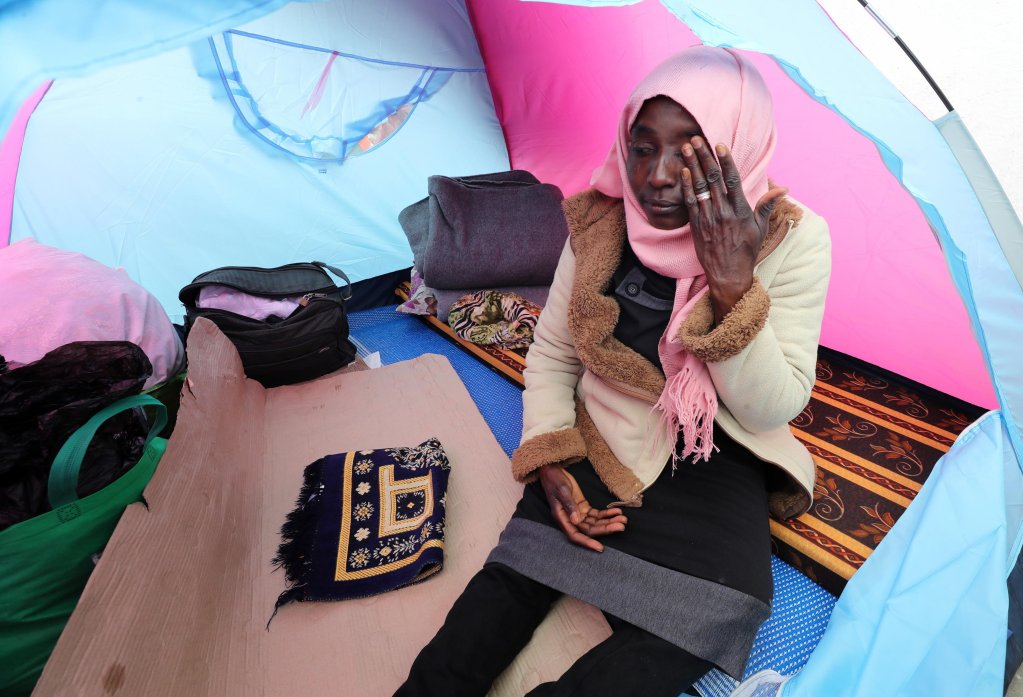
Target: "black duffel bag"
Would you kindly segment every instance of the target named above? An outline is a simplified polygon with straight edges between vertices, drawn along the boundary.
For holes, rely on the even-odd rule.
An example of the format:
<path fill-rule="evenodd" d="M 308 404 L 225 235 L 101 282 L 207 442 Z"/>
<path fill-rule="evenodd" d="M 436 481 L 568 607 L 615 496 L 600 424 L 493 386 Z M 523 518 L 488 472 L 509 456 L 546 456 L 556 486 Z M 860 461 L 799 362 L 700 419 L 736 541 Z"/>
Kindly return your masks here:
<path fill-rule="evenodd" d="M 247 376 L 258 381 L 267 388 L 309 380 L 334 371 L 352 362 L 356 355 L 356 348 L 349 339 L 349 326 L 344 304 L 351 296 L 349 279 L 341 270 L 321 262 L 287 264 L 276 268 L 242 267 L 223 267 L 202 273 L 180 291 L 179 298 L 186 308 L 186 333 L 200 316 L 212 320 L 237 348 Z M 200 291 L 207 286 L 226 286 L 250 295 L 277 299 L 302 295 L 299 306 L 286 318 L 271 316 L 263 321 L 225 310 L 197 307 Z M 326 270 L 344 280 L 345 286 L 339 289 Z"/>

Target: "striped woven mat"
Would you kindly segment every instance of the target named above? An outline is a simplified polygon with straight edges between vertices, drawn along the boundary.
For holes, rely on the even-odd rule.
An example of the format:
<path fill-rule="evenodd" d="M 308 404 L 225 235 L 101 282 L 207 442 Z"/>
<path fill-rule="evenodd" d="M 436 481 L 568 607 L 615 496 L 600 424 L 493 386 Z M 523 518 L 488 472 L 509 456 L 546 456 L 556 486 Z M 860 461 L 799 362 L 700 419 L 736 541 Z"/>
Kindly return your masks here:
<path fill-rule="evenodd" d="M 980 408 L 834 350 L 820 347 L 817 365 L 817 379 L 809 404 L 791 424 L 792 432 L 808 448 L 818 467 L 813 506 L 805 515 L 786 521 L 770 520 L 775 554 L 837 596 L 909 505 L 939 459 L 950 447 L 960 432 L 984 412 Z M 513 383 L 521 386 L 526 350 L 508 350 L 476 345 L 457 337 L 445 323 L 432 316 L 422 316 L 425 323 Z M 402 284 L 395 293 L 407 300 L 408 284 Z"/>

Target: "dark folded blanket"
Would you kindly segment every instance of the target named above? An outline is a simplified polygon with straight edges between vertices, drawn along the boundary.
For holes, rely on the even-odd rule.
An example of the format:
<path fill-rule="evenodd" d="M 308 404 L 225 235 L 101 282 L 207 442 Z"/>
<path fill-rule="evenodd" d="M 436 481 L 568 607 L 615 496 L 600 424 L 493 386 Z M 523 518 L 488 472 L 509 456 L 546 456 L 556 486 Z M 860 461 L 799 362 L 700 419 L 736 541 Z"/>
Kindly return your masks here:
<path fill-rule="evenodd" d="M 568 231 L 561 205 L 562 193 L 556 186 L 541 183 L 527 171 L 512 171 L 466 177 L 430 176 L 428 184 L 428 197 L 404 209 L 398 218 L 410 242 L 416 265 L 428 286 L 437 289 L 476 289 L 509 286 L 550 286 Z"/>

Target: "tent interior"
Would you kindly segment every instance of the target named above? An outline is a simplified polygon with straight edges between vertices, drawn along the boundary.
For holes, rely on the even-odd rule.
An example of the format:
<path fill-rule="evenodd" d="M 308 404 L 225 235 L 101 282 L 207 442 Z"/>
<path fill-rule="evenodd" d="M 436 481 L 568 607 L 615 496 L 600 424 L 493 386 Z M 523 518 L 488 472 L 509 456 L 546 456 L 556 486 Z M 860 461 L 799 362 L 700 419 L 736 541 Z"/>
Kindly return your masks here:
<path fill-rule="evenodd" d="M 895 442 L 934 450 L 925 475 L 884 475 L 913 491 L 873 542 L 846 533 L 843 544 L 862 553 L 837 590 L 775 549 L 776 614 L 758 637 L 745 678 L 766 670 L 780 672 L 779 695 L 1002 695 L 1023 658 L 1022 625 L 1012 619 L 1023 577 L 1016 565 L 1023 540 L 1023 483 L 1018 456 L 1023 384 L 1017 353 L 1023 297 L 1016 265 L 1023 256 L 1018 221 L 1000 236 L 984 197 L 999 199 L 1003 215 L 1015 218 L 1002 190 L 975 191 L 940 132 L 956 115 L 932 121 L 900 93 L 815 2 L 780 3 L 771 11 L 758 2 L 524 2 L 517 0 L 409 0 L 233 3 L 233 14 L 183 3 L 165 25 L 157 10 L 123 0 L 103 5 L 91 36 L 57 11 L 69 3 L 35 2 L 20 16 L 0 14 L 0 63 L 16 67 L 0 84 L 0 260 L 26 239 L 81 254 L 125 272 L 154 296 L 174 323 L 184 319 L 178 291 L 204 271 L 228 265 L 270 267 L 319 259 L 344 270 L 364 295 L 352 297 L 351 332 L 359 347 L 391 364 L 432 352 L 448 356 L 506 455 L 516 446 L 521 426 L 521 390 L 415 318 L 394 313 L 394 289 L 414 260 L 398 214 L 427 194 L 427 179 L 526 169 L 569 196 L 588 188 L 592 171 L 605 160 L 622 105 L 637 80 L 671 53 L 702 42 L 745 50 L 764 76 L 773 95 L 779 142 L 769 175 L 829 223 L 833 263 L 821 340 L 827 356 L 855 361 L 829 394 L 867 397 L 873 380 L 902 380 L 900 391 L 877 390 L 877 414 L 901 414 Z M 878 488 L 878 457 L 851 455 L 861 486 Z M 702 695 L 730 695 L 739 682 L 717 672 L 696 685 Z M 50 664 L 37 693 L 56 694 L 57 676 L 73 674 Z M 63 638 L 55 655 L 63 665 L 82 658 Z M 828 468 L 819 458 L 820 505 L 828 504 Z M 947 412 L 942 426 L 925 414 L 931 398 Z M 854 429 L 838 415 L 822 427 Z M 10 335 L 0 320 L 0 354 Z M 954 413 L 971 416 L 953 430 Z"/>

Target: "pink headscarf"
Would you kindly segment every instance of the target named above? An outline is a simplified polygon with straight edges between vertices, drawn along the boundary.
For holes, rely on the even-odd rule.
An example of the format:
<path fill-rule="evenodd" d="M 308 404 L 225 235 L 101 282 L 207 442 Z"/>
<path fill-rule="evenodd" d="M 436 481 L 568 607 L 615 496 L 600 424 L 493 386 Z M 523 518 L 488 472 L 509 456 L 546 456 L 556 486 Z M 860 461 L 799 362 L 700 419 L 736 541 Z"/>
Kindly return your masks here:
<path fill-rule="evenodd" d="M 644 265 L 660 274 L 677 279 L 674 308 L 666 331 L 657 347 L 667 381 L 657 404 L 668 436 L 674 441 L 681 430 L 684 445 L 681 457 L 694 456 L 693 460 L 708 459 L 713 450 L 713 423 L 717 408 L 717 394 L 706 365 L 686 350 L 677 338 L 681 325 L 696 303 L 707 293 L 706 275 L 697 257 L 689 224 L 673 231 L 656 229 L 648 222 L 629 185 L 626 164 L 630 129 L 645 101 L 663 94 L 689 110 L 700 126 L 710 146 L 725 142 L 741 175 L 744 193 L 752 207 L 768 190 L 767 168 L 776 143 L 771 96 L 761 76 L 747 59 L 733 50 L 701 46 L 688 49 L 662 62 L 635 88 L 622 113 L 616 141 L 605 163 L 595 171 L 590 183 L 605 195 L 624 199 L 629 244 Z"/>

